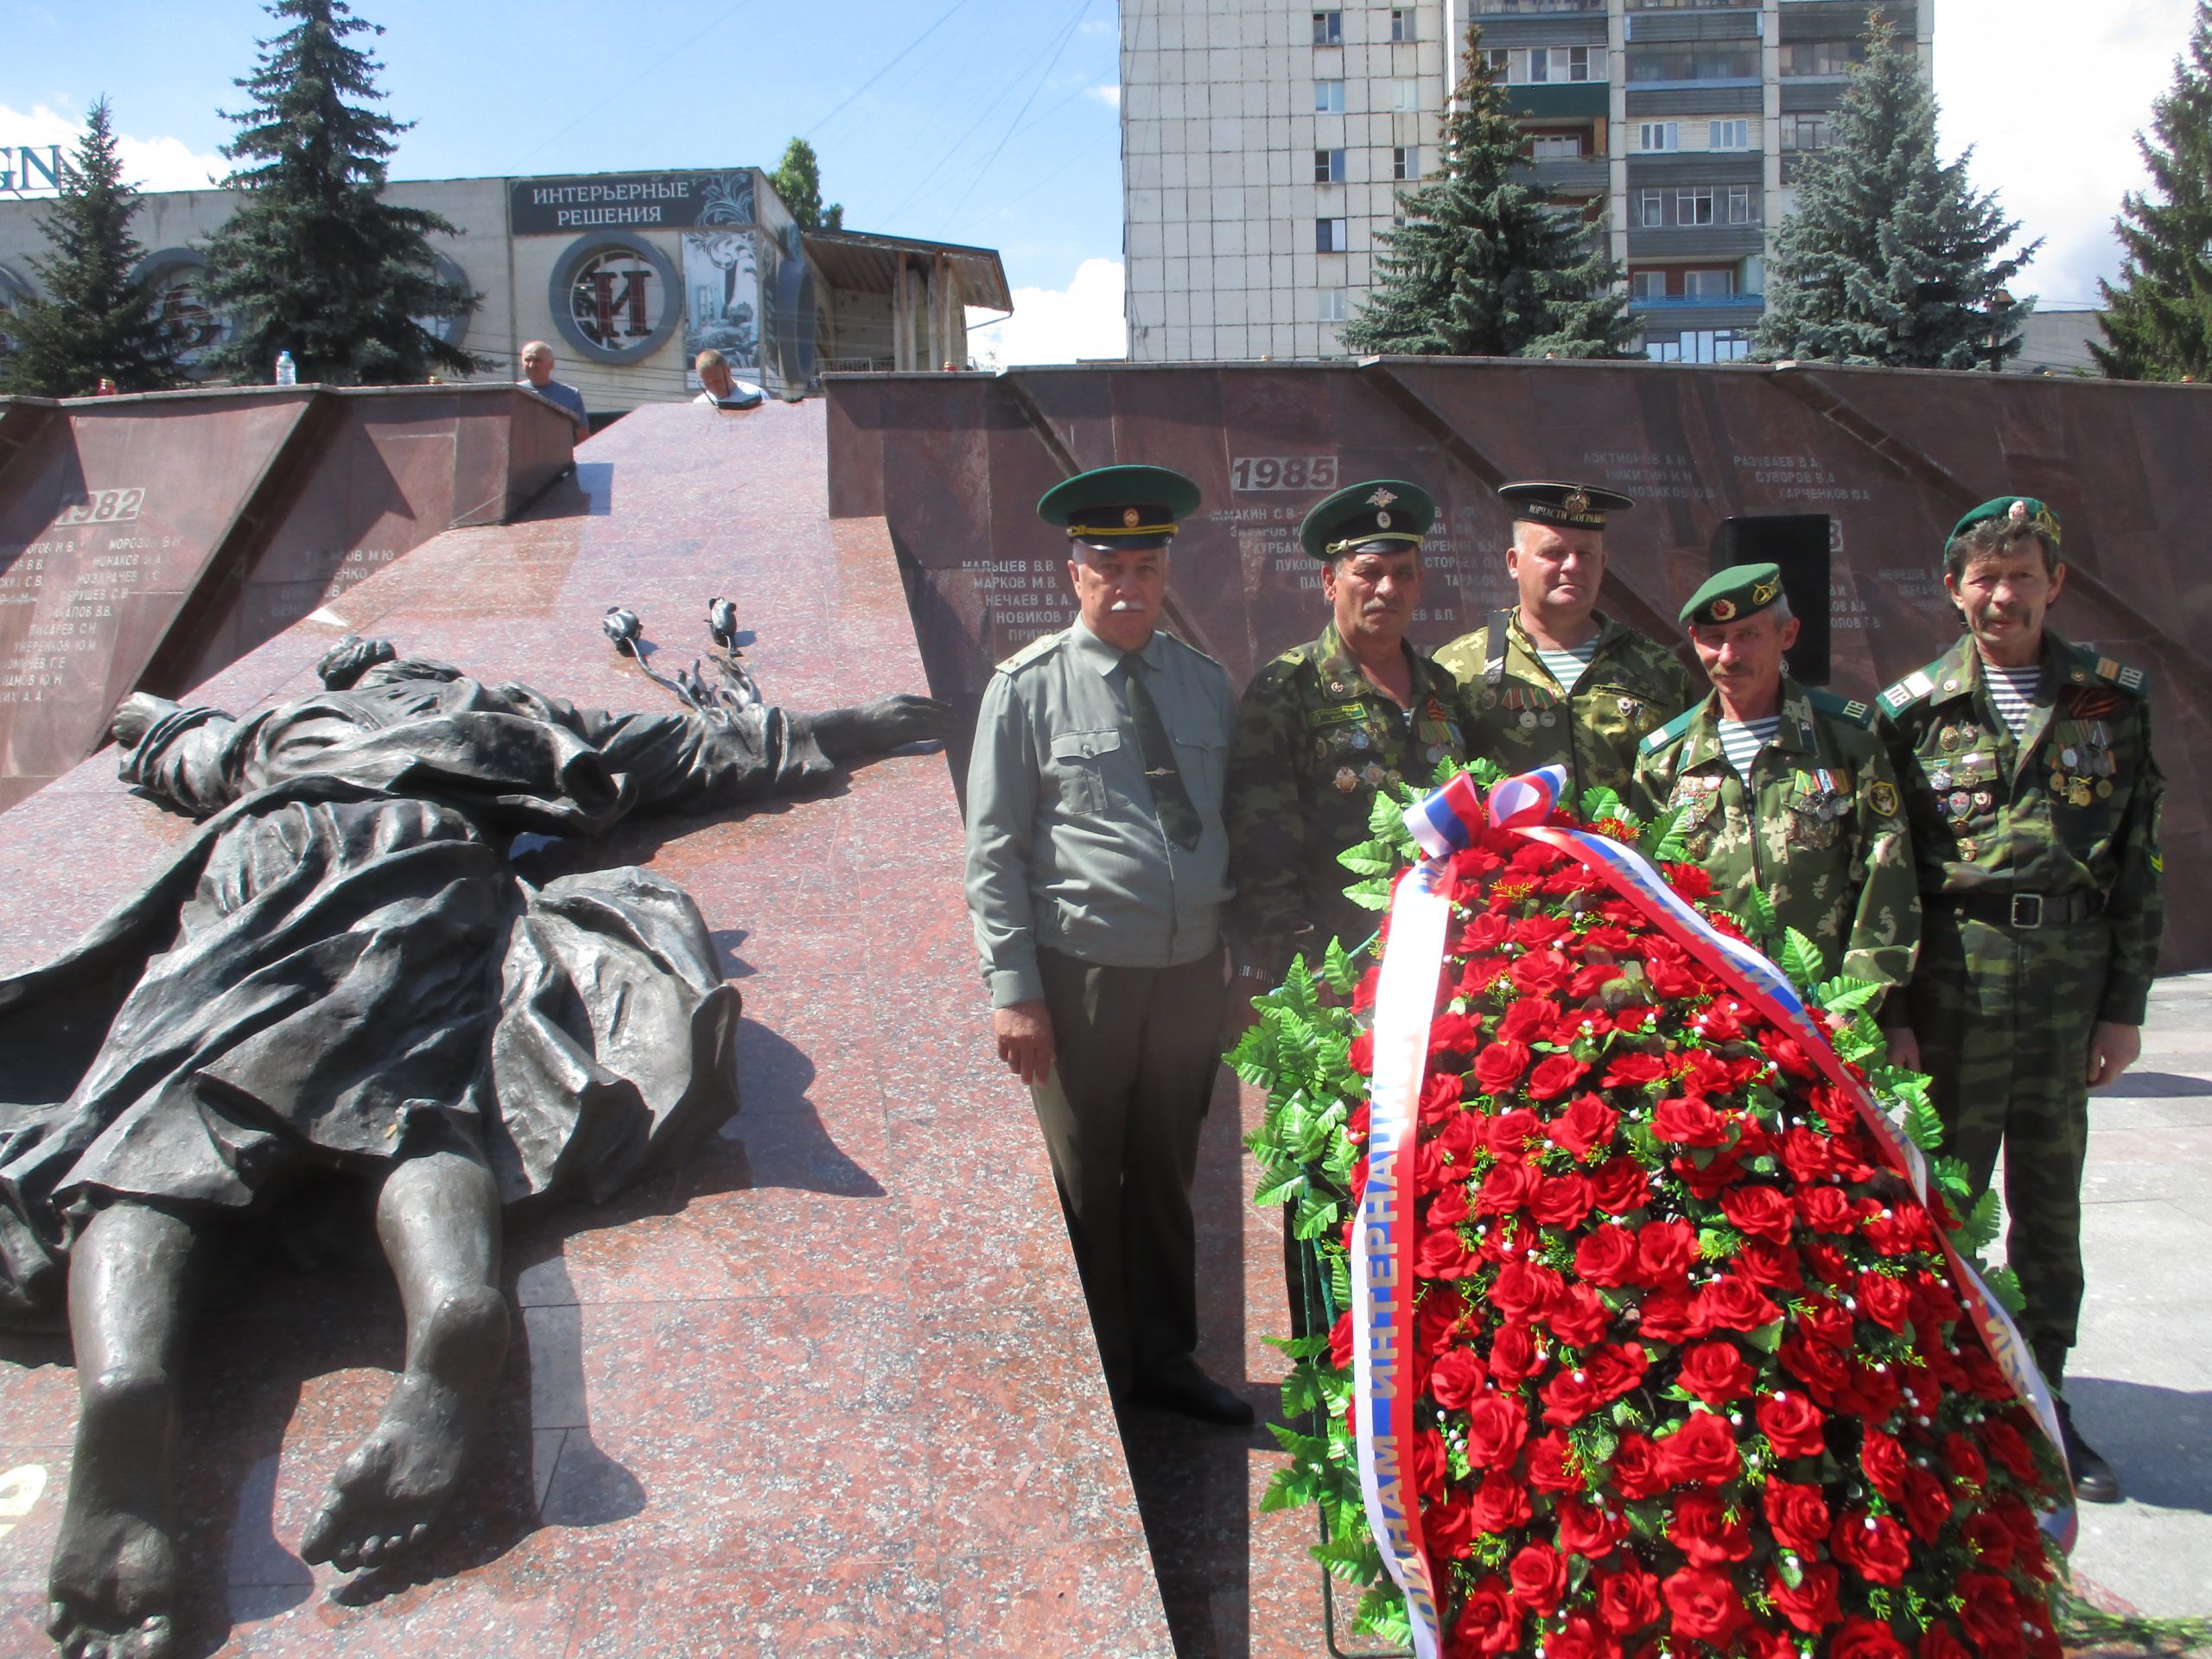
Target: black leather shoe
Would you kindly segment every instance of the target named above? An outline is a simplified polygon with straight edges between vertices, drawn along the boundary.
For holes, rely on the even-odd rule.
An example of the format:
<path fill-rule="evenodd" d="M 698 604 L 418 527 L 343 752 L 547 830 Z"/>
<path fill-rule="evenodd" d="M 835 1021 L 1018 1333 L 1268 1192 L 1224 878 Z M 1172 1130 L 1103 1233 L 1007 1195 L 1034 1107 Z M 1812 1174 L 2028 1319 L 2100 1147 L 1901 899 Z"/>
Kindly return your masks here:
<path fill-rule="evenodd" d="M 2056 1400 L 2064 1449 L 2072 1475 L 2075 1494 L 2081 1501 L 2102 1503 L 2117 1503 L 2122 1495 L 2116 1475 L 2107 1460 L 2085 1441 L 2075 1424 L 2069 1402 L 2061 1394 Z"/>
<path fill-rule="evenodd" d="M 1255 1421 L 1255 1411 L 1249 1402 L 1192 1365 L 1184 1370 L 1145 1379 L 1138 1383 L 1134 1395 L 1139 1403 L 1180 1414 L 1198 1420 L 1230 1427 L 1249 1427 Z"/>

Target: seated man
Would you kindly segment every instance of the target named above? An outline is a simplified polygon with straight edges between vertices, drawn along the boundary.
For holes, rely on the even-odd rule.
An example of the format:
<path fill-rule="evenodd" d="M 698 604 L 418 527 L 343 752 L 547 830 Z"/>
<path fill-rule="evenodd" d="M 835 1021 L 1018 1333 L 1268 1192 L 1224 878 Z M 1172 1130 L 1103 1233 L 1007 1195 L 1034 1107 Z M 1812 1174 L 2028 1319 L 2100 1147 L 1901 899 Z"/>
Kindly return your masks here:
<path fill-rule="evenodd" d="M 575 387 L 552 378 L 555 359 L 550 346 L 540 340 L 526 343 L 519 357 L 524 377 L 517 383 L 552 403 L 569 415 L 575 426 L 575 439 L 580 442 L 590 435 L 589 419 L 582 395 Z"/>
<path fill-rule="evenodd" d="M 701 350 L 695 360 L 694 370 L 704 388 L 694 403 L 732 409 L 749 409 L 760 406 L 766 394 L 760 386 L 736 378 L 724 353 L 716 348 Z"/>
<path fill-rule="evenodd" d="M 243 719 L 138 695 L 114 719 L 124 779 L 207 823 L 164 869 L 60 959 L 0 983 L 0 1309 L 10 1324 L 50 1326 L 66 1294 L 81 1408 L 68 1496 L 50 1573 L 51 1631 L 66 1649 L 165 1656 L 174 1648 L 175 1381 L 191 1294 L 214 1230 L 337 1181 L 366 1188 L 406 1314 L 406 1363 L 378 1426 L 343 1464 L 302 1546 L 305 1560 L 374 1567 L 418 1541 L 454 1489 L 509 1339 L 499 1268 L 503 1209 L 573 1194 L 601 1201 L 712 1131 L 734 1110 L 737 1002 L 698 910 L 681 890 L 645 869 L 618 868 L 526 884 L 505 853 L 514 835 L 590 836 L 638 811 L 706 810 L 779 795 L 826 778 L 839 761 L 942 733 L 943 705 L 906 696 L 805 717 L 768 707 L 613 715 L 349 639 L 320 664 L 324 690 Z"/>

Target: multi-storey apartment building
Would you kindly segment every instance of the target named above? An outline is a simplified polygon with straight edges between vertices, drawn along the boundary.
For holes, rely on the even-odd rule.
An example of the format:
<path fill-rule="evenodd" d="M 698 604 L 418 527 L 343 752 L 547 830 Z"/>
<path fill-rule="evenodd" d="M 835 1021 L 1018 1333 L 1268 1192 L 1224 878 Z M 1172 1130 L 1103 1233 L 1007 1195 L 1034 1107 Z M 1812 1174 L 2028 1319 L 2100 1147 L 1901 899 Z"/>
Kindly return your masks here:
<path fill-rule="evenodd" d="M 1527 135 L 1528 167 L 1558 205 L 1604 221 L 1651 355 L 1684 361 L 1742 357 L 1764 305 L 1764 268 L 1801 156 L 1829 143 L 1829 118 L 1861 49 L 1868 0 L 1417 0 L 1407 6 L 1333 0 L 1124 0 L 1121 17 L 1128 355 L 1139 361 L 1331 355 L 1376 277 L 1377 233 L 1391 225 L 1397 190 L 1433 170 L 1467 25 L 1478 23 L 1491 68 L 1506 80 Z M 1888 0 L 1880 8 L 1929 73 L 1935 0 Z"/>

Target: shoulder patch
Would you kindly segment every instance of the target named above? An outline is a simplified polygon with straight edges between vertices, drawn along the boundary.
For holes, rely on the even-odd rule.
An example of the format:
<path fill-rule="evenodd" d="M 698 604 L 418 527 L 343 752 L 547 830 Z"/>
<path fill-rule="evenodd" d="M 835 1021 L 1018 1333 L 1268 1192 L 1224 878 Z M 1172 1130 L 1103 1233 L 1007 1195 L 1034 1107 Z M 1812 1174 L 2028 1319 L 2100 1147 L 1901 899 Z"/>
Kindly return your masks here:
<path fill-rule="evenodd" d="M 1646 735 L 1638 745 L 1639 753 L 1653 753 L 1681 738 L 1687 731 L 1702 705 L 1701 702 Z"/>
<path fill-rule="evenodd" d="M 997 664 L 997 671 L 1010 673 L 1048 656 L 1069 638 L 1067 631 L 1063 631 L 1043 636 L 1029 643 Z"/>
<path fill-rule="evenodd" d="M 1930 664 L 1904 677 L 1880 694 L 1878 702 L 1882 709 L 1894 716 L 1934 691 L 1934 684 L 1929 671 L 1936 664 Z"/>
<path fill-rule="evenodd" d="M 1861 701 L 1844 697 L 1818 688 L 1808 688 L 1807 696 L 1815 710 L 1820 714 L 1866 729 L 1872 729 L 1875 720 L 1875 712 L 1872 705 Z"/>
<path fill-rule="evenodd" d="M 2148 687 L 2147 676 L 2144 670 L 2120 663 L 2107 657 L 2100 657 L 2095 660 L 2094 671 L 2099 677 L 2113 685 L 2137 696 L 2147 696 Z"/>

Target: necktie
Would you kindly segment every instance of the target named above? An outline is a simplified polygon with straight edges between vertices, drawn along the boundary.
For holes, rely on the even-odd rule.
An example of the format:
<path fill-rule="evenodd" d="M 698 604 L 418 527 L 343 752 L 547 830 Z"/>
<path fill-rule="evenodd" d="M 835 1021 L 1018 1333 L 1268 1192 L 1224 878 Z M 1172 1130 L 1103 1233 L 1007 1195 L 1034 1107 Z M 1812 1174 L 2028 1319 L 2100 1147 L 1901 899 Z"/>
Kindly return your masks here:
<path fill-rule="evenodd" d="M 1122 697 L 1136 733 L 1142 762 L 1162 827 L 1172 842 L 1185 850 L 1195 849 L 1200 838 L 1201 825 L 1178 769 L 1172 742 L 1156 705 L 1141 678 L 1143 664 L 1138 652 L 1123 654 Z"/>

